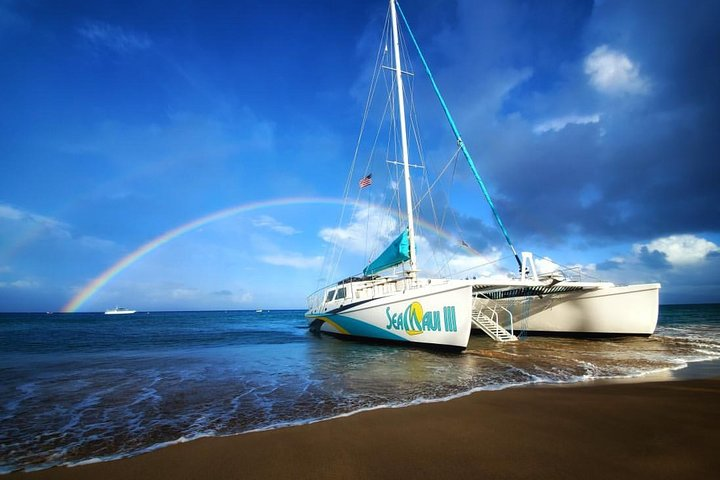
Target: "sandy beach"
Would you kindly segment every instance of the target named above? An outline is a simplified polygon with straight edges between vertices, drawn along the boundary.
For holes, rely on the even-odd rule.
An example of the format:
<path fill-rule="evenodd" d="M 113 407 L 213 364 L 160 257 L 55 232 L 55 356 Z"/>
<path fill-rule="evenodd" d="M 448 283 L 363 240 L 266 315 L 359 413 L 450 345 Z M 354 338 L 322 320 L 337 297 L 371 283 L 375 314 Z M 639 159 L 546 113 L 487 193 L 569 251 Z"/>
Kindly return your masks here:
<path fill-rule="evenodd" d="M 652 479 L 709 478 L 720 472 L 720 378 L 657 382 L 521 388 L 475 394 L 445 402 L 392 409 L 381 409 L 312 424 L 221 438 L 207 438 L 180 444 L 128 459 L 26 473 L 11 473 L 6 479 L 160 479 L 303 478 L 390 479 L 405 478 L 602 479 L 615 478 Z"/>

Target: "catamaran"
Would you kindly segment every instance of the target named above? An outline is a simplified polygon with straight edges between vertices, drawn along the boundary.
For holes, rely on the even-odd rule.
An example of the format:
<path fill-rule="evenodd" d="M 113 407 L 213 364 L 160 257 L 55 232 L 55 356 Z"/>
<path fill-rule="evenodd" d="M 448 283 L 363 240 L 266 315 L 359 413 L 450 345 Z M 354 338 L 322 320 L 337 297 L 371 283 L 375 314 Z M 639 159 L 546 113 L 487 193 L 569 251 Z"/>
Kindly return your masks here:
<path fill-rule="evenodd" d="M 396 167 L 397 179 L 390 182 L 398 204 L 405 204 L 400 214 L 400 232 L 380 254 L 359 273 L 323 287 L 308 297 L 308 309 L 305 315 L 312 330 L 338 335 L 423 344 L 466 349 L 472 329 L 481 330 L 498 342 L 518 340 L 516 333 L 589 336 L 652 335 L 657 322 L 660 284 L 654 283 L 624 286 L 583 278 L 569 270 L 555 269 L 548 272 L 539 272 L 532 252 L 517 252 L 453 119 L 401 8 L 397 0 L 390 0 L 385 32 L 389 40 L 382 40 L 375 71 L 388 74 L 389 99 L 385 105 L 383 116 L 392 118 L 394 126 L 389 129 L 390 137 L 398 141 L 399 149 L 389 148 L 390 156 L 385 163 L 390 167 Z M 517 264 L 518 273 L 501 277 L 455 278 L 448 276 L 421 276 L 418 268 L 416 218 L 420 202 L 414 195 L 410 168 L 424 169 L 423 165 L 410 162 L 406 96 L 404 78 L 414 75 L 402 67 L 401 46 L 413 45 L 445 114 L 457 145 L 456 157 L 462 153 Z M 366 173 L 359 182 L 360 190 L 370 186 L 372 173 Z M 377 89 L 379 73 L 375 73 L 371 84 L 369 100 Z M 413 116 L 415 109 L 410 107 L 410 126 L 415 133 L 419 128 Z M 400 37 L 399 20 L 405 25 L 410 42 Z M 401 158 L 395 161 L 392 156 L 398 149 Z M 368 124 L 364 118 L 360 135 Z M 349 181 L 356 163 L 354 158 Z M 420 152 L 418 163 L 424 161 Z"/>

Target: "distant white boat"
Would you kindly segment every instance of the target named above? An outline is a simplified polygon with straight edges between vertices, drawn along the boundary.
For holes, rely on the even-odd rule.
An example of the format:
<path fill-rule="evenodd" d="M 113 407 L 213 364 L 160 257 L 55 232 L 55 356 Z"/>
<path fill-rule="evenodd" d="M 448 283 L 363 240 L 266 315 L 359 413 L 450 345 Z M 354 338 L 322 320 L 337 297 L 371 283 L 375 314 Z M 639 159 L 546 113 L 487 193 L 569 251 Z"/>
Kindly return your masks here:
<path fill-rule="evenodd" d="M 104 313 L 107 315 L 117 315 L 128 314 L 132 314 L 136 313 L 136 310 L 131 310 L 126 308 L 120 307 L 115 307 L 115 308 L 107 310 Z"/>

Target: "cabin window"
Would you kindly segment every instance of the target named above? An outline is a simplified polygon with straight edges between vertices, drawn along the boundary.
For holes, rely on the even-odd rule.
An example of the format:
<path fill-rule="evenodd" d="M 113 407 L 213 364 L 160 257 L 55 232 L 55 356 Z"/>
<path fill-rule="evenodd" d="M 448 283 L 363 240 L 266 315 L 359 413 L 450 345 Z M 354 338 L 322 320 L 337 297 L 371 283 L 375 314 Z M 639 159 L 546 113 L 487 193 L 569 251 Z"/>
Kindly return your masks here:
<path fill-rule="evenodd" d="M 340 299 L 344 299 L 346 295 L 346 288 L 344 287 L 337 289 L 335 298 L 336 300 Z"/>
<path fill-rule="evenodd" d="M 335 292 L 335 290 L 332 290 L 327 293 L 326 302 L 329 302 L 333 300 Z"/>

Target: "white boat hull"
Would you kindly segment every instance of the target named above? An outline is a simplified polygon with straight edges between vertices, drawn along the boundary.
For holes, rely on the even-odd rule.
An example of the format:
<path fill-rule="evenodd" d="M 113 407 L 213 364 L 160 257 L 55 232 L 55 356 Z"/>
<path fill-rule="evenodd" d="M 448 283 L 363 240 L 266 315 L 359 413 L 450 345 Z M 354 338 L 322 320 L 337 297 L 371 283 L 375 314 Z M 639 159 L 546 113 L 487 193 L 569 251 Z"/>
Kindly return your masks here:
<path fill-rule="evenodd" d="M 103 312 L 106 315 L 124 315 L 133 314 L 137 312 L 134 310 L 122 309 L 114 309 Z"/>
<path fill-rule="evenodd" d="M 472 304 L 471 287 L 466 283 L 460 284 L 447 283 L 440 285 L 430 285 L 376 298 L 359 301 L 328 311 L 309 311 L 306 315 L 312 328 L 319 331 L 338 335 L 413 343 L 466 348 L 471 330 L 471 316 Z"/>
<path fill-rule="evenodd" d="M 515 331 L 525 331 L 531 334 L 597 336 L 641 335 L 646 337 L 654 333 L 657 324 L 659 307 L 659 283 L 625 286 L 616 286 L 591 290 L 585 290 L 531 297 L 522 301 L 513 301 L 506 299 L 500 302 L 512 303 L 510 308 L 513 313 Z"/>

